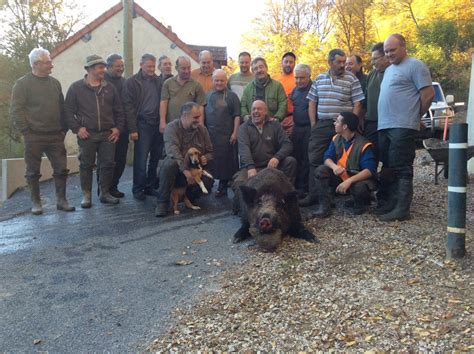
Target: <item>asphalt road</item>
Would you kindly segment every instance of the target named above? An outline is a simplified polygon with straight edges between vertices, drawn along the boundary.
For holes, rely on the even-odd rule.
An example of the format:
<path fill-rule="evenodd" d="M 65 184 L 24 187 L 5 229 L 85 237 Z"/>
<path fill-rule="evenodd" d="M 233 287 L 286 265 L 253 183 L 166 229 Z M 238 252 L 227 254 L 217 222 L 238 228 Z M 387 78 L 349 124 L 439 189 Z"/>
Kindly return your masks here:
<path fill-rule="evenodd" d="M 154 218 L 154 199 L 149 197 L 145 202 L 134 201 L 130 192 L 119 206 L 101 205 L 95 198 L 93 207 L 88 210 L 78 209 L 72 213 L 57 212 L 55 208 L 51 181 L 41 186 L 45 204 L 45 215 L 35 216 L 29 214 L 28 190 L 18 192 L 0 208 L 0 352 L 31 352 L 35 351 L 68 352 L 116 351 L 125 352 L 143 350 L 145 345 L 165 330 L 173 319 L 170 311 L 178 305 L 192 303 L 194 295 L 203 289 L 216 286 L 213 280 L 215 275 L 244 260 L 246 256 L 246 245 L 234 246 L 231 241 L 232 236 L 239 226 L 239 219 L 230 213 L 230 199 L 217 200 L 212 196 L 202 198 L 197 204 L 204 208 L 200 211 L 185 211 L 179 216 L 169 216 L 162 219 Z M 81 200 L 77 176 L 73 176 L 68 183 L 69 200 L 77 206 Z M 126 192 L 131 191 L 130 170 L 127 170 L 120 188 Z M 181 260 L 185 265 L 177 265 Z"/>

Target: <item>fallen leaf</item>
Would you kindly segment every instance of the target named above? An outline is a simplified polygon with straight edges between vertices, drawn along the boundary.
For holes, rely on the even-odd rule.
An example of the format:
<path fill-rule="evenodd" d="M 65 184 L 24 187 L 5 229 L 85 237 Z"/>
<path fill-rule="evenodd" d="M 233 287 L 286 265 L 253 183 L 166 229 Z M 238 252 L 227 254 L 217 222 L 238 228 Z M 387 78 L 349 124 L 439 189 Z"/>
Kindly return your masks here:
<path fill-rule="evenodd" d="M 347 342 L 346 345 L 346 347 L 350 347 L 356 344 L 358 342 L 354 341 L 350 341 L 352 342 Z"/>
<path fill-rule="evenodd" d="M 432 320 L 427 316 L 421 316 L 423 317 L 419 317 L 418 320 L 422 322 L 431 322 Z"/>
<path fill-rule="evenodd" d="M 41 339 L 35 339 L 33 342 L 34 345 L 40 344 L 42 341 Z"/>
<path fill-rule="evenodd" d="M 208 240 L 206 239 L 196 239 L 198 240 L 193 240 L 192 243 L 195 244 L 203 244 L 208 242 Z"/>
<path fill-rule="evenodd" d="M 364 338 L 364 339 L 366 342 L 370 342 L 372 340 L 373 336 L 374 335 L 369 335 Z"/>
<path fill-rule="evenodd" d="M 450 298 L 452 299 L 448 299 L 448 303 L 454 304 L 458 304 L 462 303 L 462 301 L 458 299 L 454 298 Z"/>
<path fill-rule="evenodd" d="M 193 263 L 193 261 L 187 260 L 178 260 L 180 261 L 176 261 L 175 264 L 177 265 L 184 266 L 189 265 Z"/>
<path fill-rule="evenodd" d="M 414 278 L 410 279 L 407 281 L 408 285 L 413 285 L 419 283 L 419 280 Z"/>

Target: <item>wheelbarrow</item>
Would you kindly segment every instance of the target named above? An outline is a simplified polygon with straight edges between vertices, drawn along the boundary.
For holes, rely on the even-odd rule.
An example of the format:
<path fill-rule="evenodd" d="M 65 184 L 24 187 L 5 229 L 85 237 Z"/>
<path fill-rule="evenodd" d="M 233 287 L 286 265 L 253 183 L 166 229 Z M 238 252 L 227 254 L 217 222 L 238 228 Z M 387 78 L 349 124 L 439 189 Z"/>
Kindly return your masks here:
<path fill-rule="evenodd" d="M 449 145 L 450 142 L 439 139 L 434 138 L 430 138 L 423 140 L 423 145 L 433 159 L 435 163 L 435 185 L 439 184 L 438 183 L 438 178 L 440 174 L 444 172 L 444 177 L 447 178 L 448 176 Z M 468 146 L 467 153 L 467 161 L 474 156 L 474 146 Z"/>

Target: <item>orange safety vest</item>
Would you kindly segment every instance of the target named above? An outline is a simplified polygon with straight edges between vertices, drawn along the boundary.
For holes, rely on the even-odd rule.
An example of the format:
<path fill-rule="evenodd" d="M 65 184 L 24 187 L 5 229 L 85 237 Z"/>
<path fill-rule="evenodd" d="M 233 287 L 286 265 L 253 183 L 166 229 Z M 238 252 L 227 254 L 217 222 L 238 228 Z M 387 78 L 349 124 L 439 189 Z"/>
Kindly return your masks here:
<path fill-rule="evenodd" d="M 343 181 L 347 180 L 351 176 L 357 174 L 360 170 L 360 157 L 367 147 L 371 146 L 372 144 L 362 136 L 356 134 L 349 148 L 346 150 L 343 143 L 343 138 L 338 133 L 332 139 L 335 145 L 336 155 L 337 160 L 336 164 L 341 167 L 345 169 L 344 173 L 339 176 Z"/>

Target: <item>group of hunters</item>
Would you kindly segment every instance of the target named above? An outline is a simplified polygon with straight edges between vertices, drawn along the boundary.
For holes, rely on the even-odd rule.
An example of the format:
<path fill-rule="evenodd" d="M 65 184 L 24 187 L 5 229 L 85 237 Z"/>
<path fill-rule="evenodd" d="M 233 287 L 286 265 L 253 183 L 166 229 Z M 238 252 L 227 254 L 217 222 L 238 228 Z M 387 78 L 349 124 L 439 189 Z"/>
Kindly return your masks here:
<path fill-rule="evenodd" d="M 367 76 L 363 73 L 361 56 L 347 55 L 340 49 L 332 49 L 327 56 L 328 70 L 312 79 L 311 67 L 299 62 L 293 52 L 282 55 L 282 69 L 279 77 L 270 77 L 265 59 L 242 52 L 238 56 L 239 71 L 228 78 L 225 71 L 215 68 L 212 53 L 205 50 L 199 54 L 199 68 L 191 70 L 191 59 L 182 55 L 175 62 L 176 75 L 172 74 L 172 63 L 169 57 L 144 54 L 141 58 L 139 71 L 128 79 L 123 78 L 124 62 L 119 54 L 111 54 L 105 60 L 97 55 L 87 56 L 84 66 L 86 73 L 83 78 L 71 84 L 64 99 L 60 82 L 51 76 L 53 65 L 49 52 L 42 48 L 34 48 L 28 56 L 32 71 L 19 79 L 12 88 L 11 113 L 15 126 L 24 135 L 26 172 L 25 176 L 31 191 L 32 214 L 43 214 L 39 185 L 41 160 L 44 153 L 52 164 L 58 210 L 74 211 L 66 198 L 67 161 L 64 140 L 69 129 L 77 136 L 80 166 L 80 182 L 83 196 L 81 208 L 92 207 L 93 168 L 97 167 L 98 196 L 101 203 L 117 204 L 124 195 L 119 189 L 119 181 L 125 168 L 129 141 L 134 142 L 132 195 L 137 201 L 144 201 L 148 195 L 156 198 L 155 216 L 163 217 L 169 212 L 170 195 L 173 188 L 184 187 L 191 202 L 203 194 L 184 162 L 186 151 L 193 146 L 201 152 L 201 163 L 219 183 L 214 197 L 226 197 L 228 186 L 234 190 L 234 212 L 238 212 L 238 187 L 265 168 L 277 168 L 283 171 L 298 192 L 300 206 L 317 205 L 312 216 L 325 217 L 330 216 L 335 193 L 351 195 L 344 205 L 356 215 L 364 213 L 376 194 L 377 205 L 374 212 L 382 222 L 409 219 L 413 192 L 413 164 L 415 156 L 415 138 L 420 126 L 420 118 L 429 109 L 434 93 L 429 70 L 423 62 L 408 56 L 404 36 L 392 33 L 385 41 L 374 45 L 371 52 L 372 69 Z M 205 177 L 203 181 L 209 191 L 213 180 Z"/>

